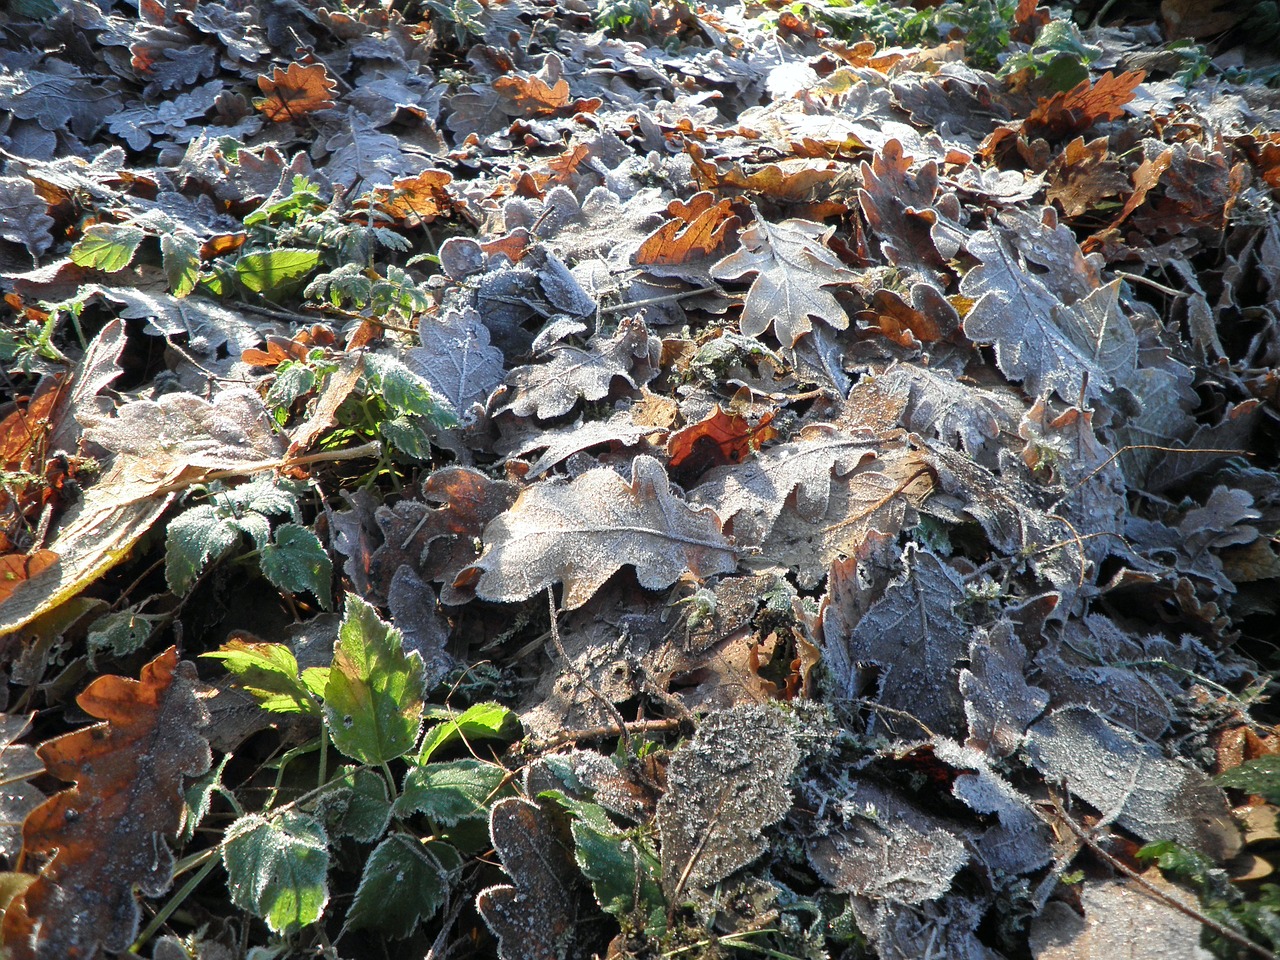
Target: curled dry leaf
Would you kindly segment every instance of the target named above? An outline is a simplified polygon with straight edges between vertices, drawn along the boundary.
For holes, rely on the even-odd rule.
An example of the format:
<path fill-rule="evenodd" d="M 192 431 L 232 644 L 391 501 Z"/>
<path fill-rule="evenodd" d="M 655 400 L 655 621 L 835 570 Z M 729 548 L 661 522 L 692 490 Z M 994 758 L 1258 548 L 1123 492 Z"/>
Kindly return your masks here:
<path fill-rule="evenodd" d="M 610 468 L 595 468 L 569 482 L 552 479 L 525 490 L 512 507 L 484 529 L 485 552 L 474 566 L 462 571 L 459 584 L 473 584 L 478 597 L 503 602 L 523 600 L 560 581 L 565 586 L 563 604 L 567 610 L 583 605 L 622 565 L 634 565 L 640 584 L 648 589 L 664 589 L 688 572 L 701 579 L 735 570 L 736 556 L 713 511 L 691 506 L 674 493 L 661 463 L 646 455 L 634 459 L 630 484 Z"/>
<path fill-rule="evenodd" d="M 171 648 L 143 667 L 139 681 L 111 675 L 95 679 L 76 700 L 87 714 L 107 722 L 44 742 L 37 752 L 51 775 L 77 784 L 51 797 L 27 817 L 23 827 L 23 858 L 30 863 L 47 857 L 37 878 L 6 911 L 0 929 L 0 939 L 12 960 L 62 960 L 95 957 L 101 947 L 116 952 L 126 950 L 137 934 L 139 913 L 134 886 L 148 896 L 161 896 L 171 884 L 173 864 L 166 840 L 178 832 L 184 807 L 184 778 L 202 775 L 211 763 L 208 743 L 199 732 L 208 715 L 194 693 L 194 665 L 178 661 L 176 648 Z"/>

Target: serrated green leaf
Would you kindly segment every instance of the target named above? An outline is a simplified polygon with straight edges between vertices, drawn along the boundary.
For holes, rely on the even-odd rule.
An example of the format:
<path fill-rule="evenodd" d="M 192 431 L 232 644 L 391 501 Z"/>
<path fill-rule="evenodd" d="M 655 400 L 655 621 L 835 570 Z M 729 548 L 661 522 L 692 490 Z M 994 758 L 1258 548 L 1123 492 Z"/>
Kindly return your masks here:
<path fill-rule="evenodd" d="M 206 567 L 232 550 L 240 542 L 241 532 L 211 504 L 201 504 L 173 518 L 168 525 L 166 537 L 165 577 L 170 590 L 177 595 L 185 595 Z"/>
<path fill-rule="evenodd" d="M 379 429 L 386 441 L 403 453 L 420 460 L 430 460 L 431 456 L 429 438 L 419 425 L 410 417 L 398 417 L 379 423 Z"/>
<path fill-rule="evenodd" d="M 394 939 L 403 939 L 412 934 L 421 922 L 435 914 L 447 900 L 450 886 L 460 872 L 461 860 L 451 846 L 441 842 L 424 844 L 409 835 L 394 834 L 383 841 L 369 857 L 347 918 L 347 926 L 353 929 L 377 929 Z"/>
<path fill-rule="evenodd" d="M 302 681 L 308 690 L 317 697 L 323 698 L 328 682 L 331 667 L 311 667 L 302 671 Z"/>
<path fill-rule="evenodd" d="M 203 654 L 205 658 L 222 660 L 227 669 L 238 677 L 242 688 L 259 700 L 261 706 L 270 712 L 319 715 L 320 708 L 299 676 L 298 665 L 292 652 L 285 644 L 232 639 L 216 651 Z"/>
<path fill-rule="evenodd" d="M 297 510 L 297 501 L 302 491 L 291 481 L 273 478 L 259 477 L 229 490 L 221 491 L 216 499 L 219 503 L 236 511 L 253 511 L 269 515 L 294 514 Z"/>
<path fill-rule="evenodd" d="M 264 400 L 269 407 L 287 410 L 299 398 L 315 389 L 318 377 L 316 371 L 305 363 L 288 362 L 278 365 L 276 376 Z"/>
<path fill-rule="evenodd" d="M 388 405 L 398 413 L 430 417 L 437 412 L 437 404 L 426 380 L 411 370 L 402 362 L 396 358 L 380 354 L 371 354 L 366 357 L 365 375 L 373 389 L 381 394 Z"/>
<path fill-rule="evenodd" d="M 188 232 L 164 233 L 160 238 L 163 266 L 168 282 L 170 291 L 175 297 L 182 298 L 188 296 L 194 289 L 198 281 L 200 268 L 199 241 L 195 235 Z"/>
<path fill-rule="evenodd" d="M 1261 797 L 1269 803 L 1280 803 L 1280 755 L 1270 754 L 1244 763 L 1218 776 L 1216 781 L 1222 786 L 1241 790 Z"/>
<path fill-rule="evenodd" d="M 255 511 L 247 511 L 237 514 L 233 513 L 229 515 L 224 511 L 225 522 L 250 537 L 257 549 L 261 551 L 268 546 L 271 535 L 271 525 L 269 520 L 262 514 Z"/>
<path fill-rule="evenodd" d="M 127 656 L 142 648 L 151 637 L 156 622 L 166 618 L 159 614 L 145 615 L 137 613 L 133 607 L 98 618 L 90 627 L 87 638 L 88 655 L 91 667 L 96 666 L 96 658 L 103 655 L 118 657 Z"/>
<path fill-rule="evenodd" d="M 272 584 L 281 589 L 294 593 L 306 590 L 314 594 L 326 610 L 331 609 L 332 601 L 331 590 L 332 562 L 318 538 L 311 530 L 293 523 L 284 523 L 275 530 L 273 541 L 262 548 L 259 558 L 262 572 Z"/>
<path fill-rule="evenodd" d="M 406 776 L 401 794 L 395 805 L 396 815 L 405 816 L 414 813 L 423 813 L 438 823 L 450 826 L 468 818 L 487 818 L 489 807 L 509 774 L 500 766 L 473 759 L 414 766 Z"/>
<path fill-rule="evenodd" d="M 372 843 L 384 834 L 389 823 L 392 807 L 386 778 L 366 768 L 349 766 L 342 768 L 339 776 L 329 783 L 330 790 L 321 801 L 326 810 L 336 807 L 335 814 L 324 814 L 335 836 L 348 836 L 362 843 Z"/>
<path fill-rule="evenodd" d="M 258 814 L 249 814 L 238 819 L 227 831 L 222 857 L 228 876 L 228 886 L 233 903 L 264 920 L 274 933 L 286 933 L 316 922 L 321 917 L 328 899 L 327 873 L 329 864 L 328 838 L 321 824 L 312 817 L 296 811 L 287 811 L 268 819 Z"/>
<path fill-rule="evenodd" d="M 520 733 L 520 722 L 512 711 L 496 703 L 481 703 L 472 705 L 459 715 L 447 709 L 429 710 L 426 716 L 427 721 L 442 720 L 438 725 L 428 731 L 418 757 L 418 765 L 426 764 L 438 749 L 457 739 L 463 739 L 468 742 L 498 739 L 515 739 Z"/>
<path fill-rule="evenodd" d="M 128 267 L 145 235 L 144 231 L 134 226 L 100 223 L 86 228 L 82 237 L 71 249 L 70 258 L 76 265 L 108 272 L 115 272 Z"/>
<path fill-rule="evenodd" d="M 204 775 L 190 783 L 184 791 L 184 809 L 183 824 L 179 839 L 184 842 L 189 842 L 208 811 L 212 795 L 221 784 L 222 775 L 232 756 L 229 752 L 223 755 L 222 759 Z"/>
<path fill-rule="evenodd" d="M 320 251 L 294 248 L 283 248 L 275 250 L 246 254 L 236 262 L 236 271 L 241 284 L 250 291 L 275 295 L 292 292 L 320 263 Z"/>
<path fill-rule="evenodd" d="M 404 652 L 401 633 L 381 620 L 372 606 L 353 596 L 348 596 L 325 692 L 325 717 L 334 745 L 346 755 L 366 764 L 379 764 L 404 755 L 414 746 L 420 725 L 424 688 L 423 666 L 419 654 Z"/>

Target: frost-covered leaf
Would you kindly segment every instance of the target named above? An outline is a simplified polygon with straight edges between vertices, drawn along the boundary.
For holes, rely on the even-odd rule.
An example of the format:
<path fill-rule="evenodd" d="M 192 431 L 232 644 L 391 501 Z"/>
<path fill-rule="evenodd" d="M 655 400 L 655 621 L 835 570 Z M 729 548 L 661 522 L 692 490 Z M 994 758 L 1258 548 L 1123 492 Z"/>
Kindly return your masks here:
<path fill-rule="evenodd" d="M 795 510 L 802 519 L 816 520 L 827 512 L 834 477 L 843 477 L 865 460 L 875 456 L 876 442 L 870 435 L 854 436 L 828 424 L 812 424 L 803 428 L 795 440 L 764 450 L 743 463 L 716 467 L 704 475 L 702 483 L 690 492 L 690 499 L 712 507 L 731 531 L 737 544 L 762 544 L 794 491 Z"/>
<path fill-rule="evenodd" d="M 900 794 L 859 779 L 843 800 L 844 807 L 857 812 L 844 827 L 831 826 L 824 836 L 815 837 L 807 845 L 808 856 L 818 874 L 836 890 L 870 898 L 908 904 L 937 899 L 947 892 L 955 874 L 970 858 L 962 840 L 955 835 L 947 822 L 917 808 Z"/>
<path fill-rule="evenodd" d="M 488 600 L 507 602 L 525 599 L 558 582 L 564 583 L 564 608 L 581 607 L 622 565 L 634 566 L 641 586 L 654 590 L 666 587 L 688 572 L 700 578 L 733 571 L 737 559 L 713 512 L 705 508 L 693 508 L 673 493 L 663 465 L 648 456 L 634 459 L 630 484 L 610 468 L 596 468 L 570 481 L 547 480 L 524 491 L 510 509 L 484 528 L 485 554 L 462 576 L 474 578 L 476 594 Z"/>
<path fill-rule="evenodd" d="M 1223 793 L 1206 775 L 1184 763 L 1166 758 L 1158 748 L 1110 722 L 1089 708 L 1070 706 L 1055 711 L 1029 728 L 1028 751 L 1035 768 L 1050 779 L 1065 780 L 1069 791 L 1144 840 L 1171 839 L 1221 862 L 1239 851 L 1241 842 Z"/>
<path fill-rule="evenodd" d="M 81 238 L 73 247 L 70 254 L 72 261 L 78 265 L 101 270 L 109 273 L 121 270 L 130 264 L 145 235 L 144 231 L 135 226 L 106 223 L 97 223 L 86 228 Z"/>
<path fill-rule="evenodd" d="M 659 803 L 657 821 L 661 842 L 662 887 L 670 900 L 691 896 L 700 898 L 720 881 L 757 858 L 766 847 L 761 831 L 785 815 L 793 803 L 787 785 L 800 754 L 783 717 L 766 706 L 745 705 L 709 715 L 700 725 L 696 737 L 673 754 L 667 770 L 668 790 Z"/>
<path fill-rule="evenodd" d="M 931 551 L 910 549 L 902 556 L 906 571 L 865 614 L 847 637 L 824 636 L 823 650 L 840 697 L 870 696 L 891 708 L 914 716 L 935 732 L 954 736 L 964 729 L 964 708 L 958 685 L 957 662 L 969 653 L 969 629 L 954 611 L 965 595 L 960 578 Z M 921 732 L 906 721 L 892 719 L 899 736 L 918 736 Z"/>
<path fill-rule="evenodd" d="M 329 898 L 327 876 L 330 860 L 327 835 L 319 822 L 306 814 L 292 810 L 266 817 L 255 813 L 242 816 L 228 828 L 222 854 L 232 900 L 239 907 L 261 918 L 276 933 L 295 931 L 315 922 L 321 917 Z"/>
<path fill-rule="evenodd" d="M 28 814 L 44 800 L 44 794 L 27 781 L 44 771 L 44 765 L 37 756 L 34 748 L 15 743 L 29 728 L 34 715 L 0 714 L 0 856 L 12 863 L 21 846 L 22 824 Z"/>
<path fill-rule="evenodd" d="M 606 420 L 579 421 L 571 426 L 519 435 L 511 445 L 500 450 L 509 450 L 511 456 L 520 456 L 544 447 L 544 453 L 530 466 L 526 477 L 531 480 L 536 479 L 574 454 L 596 446 L 608 444 L 629 447 L 639 444 L 645 436 L 655 433 L 655 428 L 635 423 L 629 411 L 623 411 Z"/>
<path fill-rule="evenodd" d="M 487 887 L 477 895 L 476 907 L 499 941 L 500 960 L 555 960 L 564 956 L 575 931 L 577 891 L 576 869 L 570 853 L 571 841 L 541 806 L 521 798 L 508 798 L 495 803 L 490 820 L 490 834 L 493 845 L 512 883 Z"/>
<path fill-rule="evenodd" d="M 461 872 L 462 862 L 455 848 L 444 842 L 423 843 L 405 834 L 395 833 L 383 840 L 368 857 L 353 901 L 347 915 L 347 926 L 353 929 L 375 929 L 397 940 L 410 936 L 422 921 L 433 916 L 448 899 L 450 885 Z"/>
<path fill-rule="evenodd" d="M 55 222 L 48 214 L 48 205 L 38 196 L 34 184 L 29 180 L 17 177 L 0 177 L 0 208 L 6 212 L 0 223 L 0 238 L 11 242 L 23 244 L 34 258 L 38 258 L 53 245 L 51 230 Z"/>
<path fill-rule="evenodd" d="M 160 241 L 163 267 L 167 276 L 170 290 L 175 297 L 186 297 L 195 289 L 200 269 L 199 242 L 197 237 L 189 233 L 177 231 L 163 234 Z"/>
<path fill-rule="evenodd" d="M 393 802 L 388 793 L 388 784 L 383 772 L 360 766 L 345 766 L 326 786 L 326 791 L 320 799 L 319 808 L 332 836 L 348 836 L 362 843 L 374 843 L 386 833 L 392 814 Z"/>
<path fill-rule="evenodd" d="M 404 755 L 413 747 L 418 734 L 423 703 L 423 665 L 419 655 L 403 651 L 401 633 L 381 620 L 372 606 L 349 594 L 324 694 L 326 722 L 334 745 L 346 755 L 367 764 L 381 764 Z"/>
<path fill-rule="evenodd" d="M 808 220 L 791 219 L 775 224 L 758 219 L 741 234 L 742 248 L 714 265 L 710 275 L 721 280 L 736 279 L 748 273 L 757 273 L 747 297 L 740 323 L 742 335 L 757 338 L 773 324 L 775 334 L 784 347 L 790 347 L 812 329 L 811 317 L 819 318 L 836 329 L 846 329 L 849 321 L 845 310 L 825 287 L 854 281 L 855 277 L 825 245 L 834 230 Z"/>
<path fill-rule="evenodd" d="M 283 590 L 296 593 L 306 590 L 314 594 L 326 610 L 332 607 L 331 585 L 332 563 L 326 550 L 312 531 L 298 524 L 285 523 L 275 529 L 272 541 L 261 548 L 259 558 L 263 573 L 271 583 Z"/>
<path fill-rule="evenodd" d="M 568 413 L 579 400 L 595 401 L 607 396 L 616 377 L 634 388 L 648 381 L 656 372 L 658 342 L 651 338 L 643 320 L 625 319 L 613 336 L 607 339 L 593 337 L 584 348 L 562 343 L 551 348 L 546 362 L 514 368 L 506 377 L 513 398 L 499 409 L 523 417 L 533 415 L 540 419 L 549 419 Z"/>
<path fill-rule="evenodd" d="M 418 329 L 422 345 L 405 353 L 404 362 L 429 385 L 432 392 L 449 403 L 455 415 L 462 415 L 472 403 L 482 402 L 505 376 L 502 351 L 490 345 L 490 333 L 473 308 L 450 310 L 438 319 L 423 319 Z"/>
<path fill-rule="evenodd" d="M 499 765 L 472 759 L 414 765 L 406 776 L 401 795 L 395 802 L 395 813 L 401 817 L 414 813 L 424 813 L 437 822 L 451 826 L 463 820 L 484 817 L 493 800 L 509 777 L 508 772 Z"/>
<path fill-rule="evenodd" d="M 276 67 L 270 76 L 264 74 L 257 78 L 258 85 L 264 96 L 253 103 L 271 122 L 297 121 L 316 111 L 334 107 L 334 102 L 331 98 L 336 89 L 336 82 L 330 77 L 324 64 L 317 62 L 312 64 L 290 63 L 287 68 Z"/>
<path fill-rule="evenodd" d="M 1042 689 L 1028 684 L 1025 675 L 1028 664 L 1027 652 L 1016 635 L 1010 622 L 1002 619 L 988 629 L 978 628 L 970 644 L 969 667 L 960 671 L 959 688 L 963 696 L 969 732 L 968 745 L 985 750 L 988 756 L 996 759 L 1009 756 L 1020 746 L 1028 727 L 1048 705 L 1050 695 Z"/>

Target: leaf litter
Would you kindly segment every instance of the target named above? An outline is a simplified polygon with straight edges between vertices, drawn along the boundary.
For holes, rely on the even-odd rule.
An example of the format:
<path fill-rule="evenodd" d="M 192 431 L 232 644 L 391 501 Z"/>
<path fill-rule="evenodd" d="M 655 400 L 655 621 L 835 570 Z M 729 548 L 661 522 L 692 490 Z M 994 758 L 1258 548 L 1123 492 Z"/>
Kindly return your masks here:
<path fill-rule="evenodd" d="M 1255 829 L 1280 793 L 1264 767 L 1279 750 L 1268 703 L 1280 562 L 1275 435 L 1280 334 L 1280 107 L 1259 49 L 1280 32 L 1271 4 L 1244 15 L 1210 2 L 1164 2 L 1157 22 L 1015 3 L 743 6 L 507 0 L 356 5 L 45 0 L 9 10 L 0 96 L 4 401 L 0 411 L 0 721 L 0 941 L 13 957 L 306 955 L 564 958 L 700 955 L 1038 957 L 1270 954 L 1279 944 L 1270 850 Z"/>

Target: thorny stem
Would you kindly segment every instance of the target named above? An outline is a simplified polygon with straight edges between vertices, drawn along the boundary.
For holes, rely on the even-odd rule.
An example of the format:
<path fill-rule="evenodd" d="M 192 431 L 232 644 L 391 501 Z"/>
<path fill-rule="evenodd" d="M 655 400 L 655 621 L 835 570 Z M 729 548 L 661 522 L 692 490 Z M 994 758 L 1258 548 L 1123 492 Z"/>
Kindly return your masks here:
<path fill-rule="evenodd" d="M 1137 884 L 1157 900 L 1195 920 L 1236 945 L 1267 960 L 1280 960 L 1277 954 L 1162 890 L 1108 851 L 1080 824 L 1072 818 L 1058 802 L 1053 802 L 1053 816 L 1037 810 L 1037 816 L 1051 828 L 1055 817 L 1068 827 L 1079 840 L 1111 867 Z"/>

